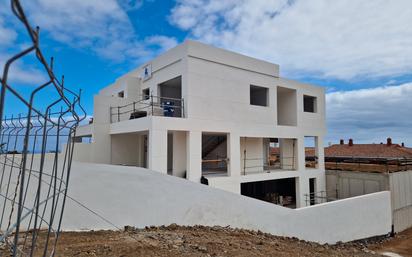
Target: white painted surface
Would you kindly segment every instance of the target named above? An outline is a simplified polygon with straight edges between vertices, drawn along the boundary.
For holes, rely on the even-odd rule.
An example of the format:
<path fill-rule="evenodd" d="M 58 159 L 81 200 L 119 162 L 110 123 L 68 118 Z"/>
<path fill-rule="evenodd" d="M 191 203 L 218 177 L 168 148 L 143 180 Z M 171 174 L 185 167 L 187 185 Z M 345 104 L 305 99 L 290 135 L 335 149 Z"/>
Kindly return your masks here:
<path fill-rule="evenodd" d="M 122 154 L 130 155 L 130 144 L 126 144 L 124 151 L 119 151 L 115 141 L 116 135 L 120 134 L 145 132 L 149 134 L 148 166 L 153 170 L 166 173 L 168 168 L 167 147 L 167 133 L 178 131 L 186 134 L 185 147 L 178 143 L 175 148 L 177 158 L 174 162 L 175 175 L 182 176 L 185 168 L 189 180 L 199 182 L 202 175 L 201 167 L 202 163 L 200 135 L 205 132 L 214 132 L 228 135 L 229 176 L 233 177 L 242 176 L 242 138 L 248 138 L 252 143 L 247 146 L 248 156 L 255 156 L 256 160 L 247 161 L 249 166 L 256 166 L 253 171 L 262 171 L 265 154 L 263 150 L 263 138 L 285 138 L 296 141 L 295 160 L 297 172 L 294 177 L 300 178 L 297 194 L 299 207 L 305 206 L 304 195 L 309 193 L 308 180 L 304 157 L 304 136 L 315 136 L 319 138 L 318 151 L 320 158 L 323 151 L 322 138 L 326 132 L 324 88 L 282 78 L 279 74 L 279 65 L 257 59 L 192 41 L 187 41 L 172 49 L 119 78 L 111 85 L 101 90 L 94 100 L 94 122 L 89 130 L 93 131 L 93 140 L 90 161 L 96 163 L 115 164 Z M 184 118 L 177 118 L 153 116 L 130 120 L 130 113 L 123 114 L 118 120 L 116 115 L 110 117 L 110 112 L 117 113 L 117 106 L 123 106 L 141 100 L 142 89 L 147 89 L 155 96 L 159 96 L 159 84 L 181 75 L 181 95 L 184 100 Z M 268 96 L 268 106 L 255 106 L 250 104 L 250 85 L 267 88 Z M 225 179 L 211 183 L 220 188 L 239 193 L 240 185 L 233 184 L 240 179 Z M 303 113 L 303 94 L 316 97 L 317 113 Z M 144 81 L 138 78 L 147 64 L 152 66 L 152 77 Z M 324 172 L 315 174 L 317 181 L 324 181 Z M 320 191 L 324 190 L 324 183 L 319 183 L 317 189 Z M 286 87 L 292 94 L 281 94 Z M 124 91 L 124 98 L 117 97 L 120 91 Z M 321 162 L 318 170 L 324 170 Z M 270 177 L 276 179 L 276 175 L 271 174 Z M 133 105 L 128 105 L 130 111 Z M 278 119 L 282 124 L 278 125 Z M 286 154 L 291 155 L 290 151 Z"/>
<path fill-rule="evenodd" d="M 259 230 L 277 235 L 288 236 L 323 243 L 334 243 L 338 241 L 347 241 L 384 234 L 390 231 L 391 222 L 390 199 L 389 192 L 382 192 L 304 208 L 295 210 L 282 207 L 209 187 L 182 179 L 135 167 L 126 167 L 98 164 L 73 163 L 73 167 L 69 194 L 119 227 L 127 225 L 142 227 L 149 225 L 165 225 L 173 223 L 184 225 L 219 225 Z M 66 230 L 93 229 L 113 229 L 113 227 L 82 208 L 72 201 L 68 200 L 63 227 Z"/>
<path fill-rule="evenodd" d="M 73 152 L 73 159 L 80 162 L 90 162 L 91 157 L 91 153 L 93 149 L 92 144 L 88 143 L 76 143 L 75 145 L 75 149 Z M 62 149 L 66 149 L 68 145 L 64 144 L 62 145 Z"/>

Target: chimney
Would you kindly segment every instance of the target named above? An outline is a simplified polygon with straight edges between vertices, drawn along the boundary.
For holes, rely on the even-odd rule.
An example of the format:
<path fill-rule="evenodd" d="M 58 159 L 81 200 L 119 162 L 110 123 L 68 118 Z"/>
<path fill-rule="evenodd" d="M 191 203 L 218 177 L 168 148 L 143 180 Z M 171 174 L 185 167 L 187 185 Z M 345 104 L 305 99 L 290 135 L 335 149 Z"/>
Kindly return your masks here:
<path fill-rule="evenodd" d="M 405 147 L 405 145 L 403 141 L 401 144 L 402 147 Z"/>
<path fill-rule="evenodd" d="M 351 139 L 353 138 L 349 139 L 349 144 L 347 145 L 352 146 L 353 146 L 353 139 Z"/>
<path fill-rule="evenodd" d="M 392 144 L 392 139 L 391 138 L 387 138 L 387 146 L 391 146 Z"/>
<path fill-rule="evenodd" d="M 340 139 L 340 145 L 344 145 L 344 140 L 342 139 Z"/>

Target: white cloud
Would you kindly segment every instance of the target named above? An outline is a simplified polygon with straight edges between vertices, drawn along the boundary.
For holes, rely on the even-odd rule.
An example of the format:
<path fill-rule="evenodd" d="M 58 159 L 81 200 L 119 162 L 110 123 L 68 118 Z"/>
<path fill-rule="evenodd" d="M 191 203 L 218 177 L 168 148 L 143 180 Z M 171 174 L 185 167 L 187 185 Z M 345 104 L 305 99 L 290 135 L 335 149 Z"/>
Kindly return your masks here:
<path fill-rule="evenodd" d="M 336 142 L 339 138 L 345 139 L 352 138 L 358 142 L 369 143 L 373 142 L 377 143 L 385 141 L 387 137 L 392 137 L 396 143 L 405 142 L 412 146 L 412 137 L 410 133 L 412 130 L 412 121 L 411 117 L 412 103 L 412 83 L 408 83 L 396 86 L 385 86 L 374 88 L 349 91 L 340 91 L 326 94 L 327 103 L 326 103 L 328 130 L 329 132 L 326 141 L 332 141 Z"/>
<path fill-rule="evenodd" d="M 11 10 L 9 5 L 9 1 L 1 1 L 0 4 L 0 78 L 3 74 L 3 70 L 5 63 L 11 56 L 15 54 L 19 51 L 28 47 L 28 45 L 21 44 L 17 44 L 17 36 L 18 34 L 14 27 L 13 27 L 15 23 L 14 19 L 17 19 L 11 14 Z M 8 84 L 10 85 L 15 83 L 19 83 L 29 85 L 39 85 L 47 81 L 46 74 L 42 72 L 37 68 L 26 64 L 22 61 L 17 61 L 12 64 L 9 70 L 8 79 Z"/>
<path fill-rule="evenodd" d="M 47 35 L 55 40 L 68 45 L 71 47 L 94 53 L 103 58 L 118 62 L 129 61 L 135 62 L 156 55 L 161 51 L 167 50 L 163 41 L 152 41 L 151 37 L 145 38 L 140 38 L 130 21 L 126 11 L 135 10 L 144 2 L 137 0 L 73 0 L 69 1 L 63 0 L 23 0 L 22 4 L 33 26 L 40 26 L 41 30 L 41 35 Z M 173 42 L 166 46 L 171 48 L 177 44 L 175 38 L 168 38 L 168 42 Z M 6 12 L 0 12 L 0 33 L 1 31 L 1 17 L 7 15 Z M 12 36 L 12 32 L 7 35 Z"/>
<path fill-rule="evenodd" d="M 0 15 L 0 46 L 7 46 L 11 44 L 15 41 L 17 37 L 17 33 L 14 31 L 6 27 L 4 20 Z"/>
<path fill-rule="evenodd" d="M 143 1 L 115 0 L 108 0 L 104 1 L 98 0 L 74 0 L 70 1 L 60 0 L 35 0 L 27 3 L 28 8 L 28 12 L 34 23 L 39 24 L 41 28 L 47 31 L 56 40 L 68 44 L 72 47 L 92 50 L 100 56 L 104 58 L 116 61 L 123 61 L 128 58 L 143 59 L 158 53 L 154 51 L 147 51 L 147 48 L 165 50 L 164 45 L 157 44 L 162 42 L 151 41 L 146 39 L 139 39 L 139 35 L 135 31 L 127 15 L 126 11 L 139 8 Z M 176 45 L 176 40 L 172 38 L 168 39 L 174 43 L 167 46 L 172 47 Z"/>
<path fill-rule="evenodd" d="M 326 0 L 236 0 L 223 1 L 217 0 L 178 0 L 177 4 L 171 12 L 170 21 L 181 29 L 188 30 L 193 38 L 222 47 L 278 63 L 287 74 L 297 77 L 310 75 L 322 78 L 335 78 L 347 80 L 359 78 L 373 78 L 385 76 L 396 76 L 412 72 L 412 28 L 411 24 L 412 10 L 412 1 L 406 0 L 381 0 L 369 1 L 347 0 L 334 1 Z"/>

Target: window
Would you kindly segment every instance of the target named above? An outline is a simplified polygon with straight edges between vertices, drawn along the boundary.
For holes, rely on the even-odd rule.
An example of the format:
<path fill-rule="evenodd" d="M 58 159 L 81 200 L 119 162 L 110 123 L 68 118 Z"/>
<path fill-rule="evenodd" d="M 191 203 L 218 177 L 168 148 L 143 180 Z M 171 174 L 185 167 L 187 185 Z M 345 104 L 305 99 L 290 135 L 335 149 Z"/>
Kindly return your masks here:
<path fill-rule="evenodd" d="M 264 106 L 268 106 L 268 88 L 251 85 L 250 86 L 250 103 L 251 105 Z"/>
<path fill-rule="evenodd" d="M 124 98 L 124 91 L 120 91 L 119 93 L 118 91 L 118 97 L 123 98 Z"/>
<path fill-rule="evenodd" d="M 319 152 L 318 137 L 316 136 L 305 136 L 304 138 L 305 152 L 305 166 L 307 169 L 314 168 L 318 168 L 318 160 Z"/>
<path fill-rule="evenodd" d="M 142 91 L 142 99 L 145 100 L 149 99 L 150 97 L 150 89 L 148 88 L 144 89 Z"/>
<path fill-rule="evenodd" d="M 316 103 L 317 98 L 312 96 L 304 95 L 304 100 L 303 98 L 304 104 L 304 112 L 308 112 L 315 113 L 317 112 Z"/>

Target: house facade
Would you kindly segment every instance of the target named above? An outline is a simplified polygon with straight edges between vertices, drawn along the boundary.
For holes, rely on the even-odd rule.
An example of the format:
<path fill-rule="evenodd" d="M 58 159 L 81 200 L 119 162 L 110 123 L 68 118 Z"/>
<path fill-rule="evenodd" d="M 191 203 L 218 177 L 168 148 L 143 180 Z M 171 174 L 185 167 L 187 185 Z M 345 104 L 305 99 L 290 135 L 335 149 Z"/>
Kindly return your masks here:
<path fill-rule="evenodd" d="M 323 88 L 281 78 L 278 65 L 192 41 L 187 41 L 121 77 L 94 96 L 94 121 L 77 129 L 74 160 L 91 162 L 144 167 L 162 173 L 184 178 L 224 190 L 291 207 L 302 207 L 308 205 L 307 196 L 312 193 L 325 190 L 325 177 L 323 139 L 325 132 L 325 93 Z M 309 143 L 315 150 L 312 156 L 305 156 L 305 147 Z M 270 154 L 270 147 L 279 147 L 279 154 L 275 156 Z"/>

